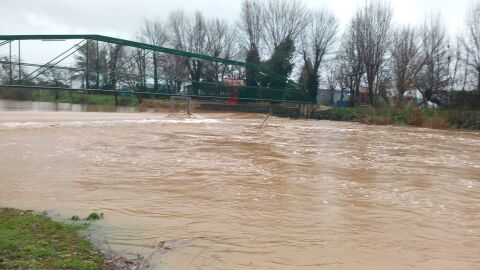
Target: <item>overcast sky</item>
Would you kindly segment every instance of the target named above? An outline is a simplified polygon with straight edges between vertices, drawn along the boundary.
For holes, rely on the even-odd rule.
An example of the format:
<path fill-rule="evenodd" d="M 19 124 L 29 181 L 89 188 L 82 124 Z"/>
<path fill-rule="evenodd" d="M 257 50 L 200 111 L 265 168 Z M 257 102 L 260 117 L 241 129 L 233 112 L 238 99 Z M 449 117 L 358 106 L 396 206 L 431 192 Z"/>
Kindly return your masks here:
<path fill-rule="evenodd" d="M 0 0 L 0 35 L 11 34 L 101 34 L 121 38 L 132 39 L 140 28 L 144 18 L 166 18 L 170 12 L 179 9 L 183 9 L 189 12 L 200 10 L 208 17 L 221 17 L 234 24 L 238 20 L 242 0 Z M 394 22 L 398 24 L 421 24 L 427 15 L 441 13 L 451 37 L 455 37 L 464 25 L 464 18 L 468 8 L 474 0 L 391 0 L 391 4 L 395 11 Z M 30 63 L 44 63 L 73 45 L 77 41 L 55 42 L 46 42 L 24 41 L 22 45 L 22 61 Z M 326 7 L 335 13 L 343 26 L 348 23 L 358 6 L 364 4 L 366 0 L 304 0 L 309 8 Z M 1 46 L 0 51 L 0 56 L 8 55 L 8 46 Z M 17 55 L 15 48 L 12 56 Z M 73 61 L 71 58 L 65 61 Z M 14 48 L 17 43 L 13 43 Z"/>
<path fill-rule="evenodd" d="M 182 8 L 188 11 L 200 10 L 209 17 L 220 17 L 232 22 L 237 20 L 242 0 L 121 0 L 0 0 L 0 34 L 102 34 L 125 38 L 131 38 L 137 30 L 145 17 L 166 17 L 170 11 Z M 392 5 L 395 11 L 395 23 L 402 23 L 419 24 L 427 14 L 441 12 L 450 33 L 454 35 L 463 24 L 465 14 L 472 1 L 480 1 L 480 0 L 391 0 Z M 332 10 L 341 21 L 343 25 L 348 22 L 358 5 L 362 4 L 365 0 L 305 0 L 306 5 L 312 8 L 324 6 Z"/>

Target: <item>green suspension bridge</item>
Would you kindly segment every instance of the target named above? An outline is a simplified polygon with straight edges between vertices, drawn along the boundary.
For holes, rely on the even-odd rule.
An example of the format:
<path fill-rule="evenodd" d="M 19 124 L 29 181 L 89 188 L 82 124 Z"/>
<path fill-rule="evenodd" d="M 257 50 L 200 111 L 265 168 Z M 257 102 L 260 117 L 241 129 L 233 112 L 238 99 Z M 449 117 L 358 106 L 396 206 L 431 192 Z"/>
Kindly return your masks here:
<path fill-rule="evenodd" d="M 299 103 L 309 103 L 309 99 L 304 89 L 294 82 L 272 71 L 264 66 L 184 51 L 128 40 L 99 35 L 0 35 L 0 89 L 10 88 L 49 90 L 64 90 L 115 95 L 133 95 L 145 98 L 162 98 L 174 96 L 186 96 L 191 98 L 224 100 Z M 52 42 L 70 41 L 73 45 L 44 63 L 33 63 L 22 57 L 22 47 L 27 42 Z M 245 86 L 246 73 L 253 70 L 259 81 L 275 81 L 276 88 L 267 83 L 260 83 L 256 86 Z M 45 53 L 41 51 L 35 52 L 40 55 Z"/>

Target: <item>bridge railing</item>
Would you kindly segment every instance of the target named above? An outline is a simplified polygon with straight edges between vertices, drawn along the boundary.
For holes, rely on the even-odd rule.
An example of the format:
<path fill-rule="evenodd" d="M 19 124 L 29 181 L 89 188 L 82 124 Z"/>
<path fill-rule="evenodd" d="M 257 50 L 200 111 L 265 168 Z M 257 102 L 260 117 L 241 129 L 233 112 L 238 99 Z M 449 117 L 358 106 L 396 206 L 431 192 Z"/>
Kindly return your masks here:
<path fill-rule="evenodd" d="M 195 98 L 214 99 L 228 99 L 233 98 L 243 101 L 304 102 L 311 102 L 306 92 L 298 85 L 263 66 L 188 52 L 132 41 L 97 35 L 0 35 L 0 48 L 9 48 L 7 56 L 0 59 L 0 84 L 7 86 L 26 87 L 30 90 L 39 89 L 65 89 L 87 93 L 96 93 L 116 95 L 130 95 L 156 97 L 183 95 Z M 216 75 L 205 75 L 203 79 L 208 78 L 214 82 L 202 80 L 197 81 L 188 79 L 196 76 L 189 74 L 186 63 L 191 60 L 202 61 L 202 66 L 224 65 L 235 79 L 241 78 L 247 69 L 254 69 L 262 77 L 286 86 L 282 89 L 278 89 L 267 86 L 243 86 L 233 87 L 223 83 L 221 79 L 229 79 Z M 21 42 L 26 41 L 54 41 L 71 40 L 76 43 L 58 56 L 43 64 L 28 63 L 21 55 Z M 114 45 L 120 48 L 130 48 L 129 54 L 122 59 L 114 61 L 114 56 L 110 56 L 110 64 L 102 63 L 101 44 L 107 49 Z M 12 48 L 13 42 L 18 46 L 17 56 Z M 74 58 L 70 63 L 66 63 L 68 58 Z"/>

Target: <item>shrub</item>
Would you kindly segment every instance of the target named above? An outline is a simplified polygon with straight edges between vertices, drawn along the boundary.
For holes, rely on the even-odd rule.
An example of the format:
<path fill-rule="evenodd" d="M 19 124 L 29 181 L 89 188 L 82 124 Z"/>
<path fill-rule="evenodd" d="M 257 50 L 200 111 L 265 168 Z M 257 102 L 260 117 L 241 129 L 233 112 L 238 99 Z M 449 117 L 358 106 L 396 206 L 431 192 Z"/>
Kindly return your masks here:
<path fill-rule="evenodd" d="M 466 129 L 480 129 L 480 111 L 472 111 L 428 109 L 421 110 L 417 108 L 411 108 L 407 109 L 388 107 L 383 108 L 361 107 L 356 108 L 334 108 L 319 113 L 317 118 L 338 121 L 356 121 L 367 124 L 386 125 L 392 124 L 405 125 L 411 125 L 421 127 L 425 127 L 437 129 L 459 128 Z"/>
<path fill-rule="evenodd" d="M 480 111 L 448 111 L 447 114 L 448 122 L 452 124 L 453 126 L 457 128 L 461 128 L 480 129 Z"/>
<path fill-rule="evenodd" d="M 437 115 L 430 117 L 426 118 L 424 123 L 424 127 L 436 129 L 448 129 L 452 127 L 452 126 L 449 122 L 447 117 L 438 115 Z"/>
<path fill-rule="evenodd" d="M 410 110 L 407 116 L 407 123 L 410 125 L 419 126 L 417 127 L 423 126 L 423 125 L 425 121 L 425 117 L 423 113 L 420 109 L 416 108 L 414 108 Z"/>
<path fill-rule="evenodd" d="M 336 121 L 357 121 L 358 119 L 358 109 L 356 108 L 333 108 L 331 109 L 320 113 L 319 116 L 320 119 L 324 119 Z"/>
<path fill-rule="evenodd" d="M 0 92 L 0 98 L 4 99 L 15 100 L 23 101 L 30 100 L 32 95 L 32 90 L 28 89 L 1 89 L 4 90 Z"/>

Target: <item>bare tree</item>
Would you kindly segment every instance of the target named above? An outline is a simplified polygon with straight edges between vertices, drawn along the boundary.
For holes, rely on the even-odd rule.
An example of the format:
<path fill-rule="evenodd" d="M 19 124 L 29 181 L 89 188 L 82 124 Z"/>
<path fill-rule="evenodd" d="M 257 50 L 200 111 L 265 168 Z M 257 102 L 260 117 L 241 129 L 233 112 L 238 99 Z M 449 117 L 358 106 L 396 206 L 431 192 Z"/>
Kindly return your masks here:
<path fill-rule="evenodd" d="M 363 60 L 360 54 L 359 45 L 359 37 L 358 28 L 353 20 L 344 34 L 339 51 L 336 56 L 337 70 L 337 79 L 342 89 L 349 89 L 352 98 L 351 102 L 356 105 L 360 105 L 360 86 L 365 73 L 365 69 L 363 64 Z"/>
<path fill-rule="evenodd" d="M 464 50 L 463 41 L 463 37 L 457 36 L 455 47 L 451 49 L 452 60 L 453 64 L 450 69 L 449 89 L 454 90 L 465 90 L 467 84 L 471 81 L 469 78 L 471 74 L 469 74 L 468 69 L 469 69 L 467 64 L 469 61 L 468 53 Z"/>
<path fill-rule="evenodd" d="M 138 38 L 141 42 L 148 43 L 153 45 L 162 47 L 168 42 L 169 38 L 167 26 L 165 24 L 161 19 L 158 18 L 154 19 L 145 19 L 142 27 L 139 34 Z M 152 56 L 153 61 L 152 70 L 153 68 L 154 89 L 156 92 L 159 88 L 159 66 L 161 62 L 162 58 L 160 53 L 154 52 Z M 145 71 L 147 68 L 147 61 L 144 59 L 137 59 L 137 62 L 145 61 Z"/>
<path fill-rule="evenodd" d="M 182 10 L 170 13 L 169 21 L 163 21 L 159 19 L 145 20 L 138 36 L 138 40 L 158 46 L 171 46 L 183 50 L 187 50 L 186 44 L 188 40 L 187 19 Z M 157 91 L 160 87 L 160 75 L 165 82 L 169 93 L 176 93 L 180 81 L 187 79 L 186 62 L 189 59 L 182 57 L 168 54 L 153 52 L 153 64 L 154 88 Z M 138 73 L 138 64 L 143 62 L 141 53 L 132 53 L 136 63 L 134 66 L 135 72 Z M 131 81 L 129 84 L 137 84 Z"/>
<path fill-rule="evenodd" d="M 299 39 L 303 30 L 304 30 L 311 20 L 311 16 L 304 3 L 300 0 L 269 0 L 265 5 L 263 11 L 263 24 L 265 32 L 264 41 L 265 39 L 265 44 L 269 52 L 272 53 L 277 45 L 289 38 L 296 43 Z"/>
<path fill-rule="evenodd" d="M 115 44 L 109 44 L 107 48 L 107 54 L 106 67 L 108 70 L 108 79 L 105 88 L 112 90 L 117 89 L 118 82 L 122 79 L 121 76 L 123 71 L 121 65 L 124 58 L 126 52 L 123 46 Z"/>
<path fill-rule="evenodd" d="M 238 57 L 237 35 L 230 25 L 224 20 L 217 19 L 213 19 L 207 22 L 207 40 L 208 54 L 212 56 L 227 59 L 233 59 Z M 209 77 L 208 80 L 215 81 L 219 81 L 227 73 L 229 66 L 215 62 L 211 62 L 207 64 L 207 68 Z"/>
<path fill-rule="evenodd" d="M 414 89 L 418 79 L 418 75 L 424 63 L 420 49 L 418 36 L 416 31 L 411 27 L 405 26 L 394 31 L 390 52 L 391 50 L 391 72 L 392 70 L 395 85 L 397 100 L 397 106 L 404 106 L 404 96 L 405 92 Z"/>
<path fill-rule="evenodd" d="M 261 43 L 264 38 L 263 17 L 263 7 L 261 3 L 256 0 L 244 0 L 242 3 L 242 7 L 240 20 L 238 24 L 242 39 L 243 46 L 248 50 L 255 48 L 259 49 L 262 45 Z"/>
<path fill-rule="evenodd" d="M 101 57 L 99 60 L 101 66 L 104 66 L 103 79 L 103 89 L 116 90 L 119 82 L 123 80 L 124 76 L 121 64 L 125 56 L 126 51 L 122 45 L 114 44 L 109 44 L 99 52 Z M 118 93 L 115 93 L 115 102 L 118 106 Z"/>
<path fill-rule="evenodd" d="M 373 0 L 366 3 L 366 4 L 363 8 L 359 8 L 353 20 L 353 27 L 357 27 L 358 37 L 357 41 L 359 54 L 364 66 L 368 88 L 369 101 L 371 105 L 375 105 L 375 95 L 377 91 L 375 88 L 376 80 L 378 79 L 378 75 L 385 63 L 390 41 L 390 30 L 393 11 L 388 3 Z"/>
<path fill-rule="evenodd" d="M 4 57 L 0 57 L 0 82 L 7 85 L 10 84 L 15 84 L 13 83 L 19 80 L 19 73 L 22 78 L 26 78 L 24 77 L 28 74 L 27 72 L 23 66 L 20 67 L 20 73 L 18 64 L 11 64 L 17 62 L 19 61 L 15 58 L 17 57 L 11 59 L 12 63 L 10 61 L 9 57 L 7 56 L 2 56 Z"/>
<path fill-rule="evenodd" d="M 90 72 L 96 69 L 96 63 L 95 59 L 96 51 L 96 43 L 91 41 L 87 41 L 86 43 L 79 48 L 78 52 L 74 55 L 75 61 L 75 66 L 78 70 L 71 74 L 73 80 L 82 80 L 82 87 L 89 88 L 91 82 L 95 81 L 96 77 L 95 72 Z"/>
<path fill-rule="evenodd" d="M 170 14 L 169 21 L 170 29 L 173 35 L 170 41 L 171 45 L 177 49 L 194 53 L 226 59 L 237 59 L 239 54 L 238 47 L 238 39 L 235 31 L 225 20 L 215 19 L 206 20 L 204 16 L 199 11 L 195 12 L 193 16 L 187 16 L 183 11 L 179 10 Z M 214 62 L 197 59 L 181 57 L 176 57 L 174 62 L 176 62 L 175 70 L 183 62 L 187 69 L 190 75 L 190 79 L 194 81 L 193 86 L 194 94 L 198 94 L 198 82 L 202 80 L 218 82 L 227 74 L 231 74 L 233 70 L 231 66 Z"/>
<path fill-rule="evenodd" d="M 480 2 L 477 2 L 470 10 L 467 15 L 466 21 L 466 25 L 467 29 L 466 35 L 463 40 L 463 45 L 470 59 L 468 63 L 472 73 L 476 75 L 477 84 L 476 88 L 480 93 Z"/>
<path fill-rule="evenodd" d="M 377 99 L 375 105 L 380 105 L 388 103 L 388 96 L 389 94 L 393 94 L 391 90 L 394 85 L 392 82 L 392 73 L 390 69 L 390 62 L 391 58 L 388 58 L 386 64 L 382 65 L 377 75 L 377 79 L 375 81 L 375 85 L 374 87 L 376 96 L 382 99 Z"/>
<path fill-rule="evenodd" d="M 461 81 L 462 83 L 462 87 L 460 88 L 464 91 L 472 88 L 474 87 L 471 85 L 472 80 L 473 82 L 474 80 L 470 71 L 471 61 L 471 56 L 469 53 L 465 52 L 464 51 L 464 56 L 462 60 L 463 67 L 462 72 L 463 72 Z"/>
<path fill-rule="evenodd" d="M 434 94 L 443 91 L 448 87 L 449 73 L 449 66 L 451 59 L 449 53 L 449 48 L 447 36 L 445 28 L 442 23 L 440 14 L 430 17 L 425 23 L 421 30 L 422 36 L 422 56 L 425 62 L 419 74 L 419 78 L 417 86 L 419 90 L 422 94 L 425 106 L 428 106 L 428 103 L 432 98 Z"/>
<path fill-rule="evenodd" d="M 240 20 L 238 23 L 238 27 L 240 31 L 240 40 L 244 55 L 245 62 L 258 65 L 261 64 L 261 54 L 260 52 L 264 46 L 263 42 L 265 39 L 265 34 L 263 16 L 264 16 L 263 5 L 259 0 L 244 0 L 242 3 L 242 8 Z M 249 86 L 258 86 L 259 75 L 257 70 L 253 68 L 245 68 L 244 73 L 245 71 L 246 84 Z M 239 73 L 243 73 L 241 69 Z"/>
<path fill-rule="evenodd" d="M 321 9 L 316 11 L 312 14 L 312 18 L 302 33 L 302 54 L 304 62 L 304 71 L 307 76 L 306 87 L 312 98 L 316 98 L 319 85 L 319 71 L 325 58 L 332 50 L 336 42 L 336 36 L 338 32 L 339 25 L 336 16 L 326 9 Z"/>
<path fill-rule="evenodd" d="M 170 14 L 169 21 L 170 28 L 173 34 L 171 42 L 176 49 L 201 54 L 208 54 L 210 48 L 209 47 L 207 27 L 207 23 L 202 13 L 198 11 L 192 17 L 186 16 L 182 10 L 179 10 Z M 181 60 L 185 63 L 190 74 L 190 79 L 197 82 L 202 78 L 205 62 L 199 59 L 185 58 Z M 198 89 L 194 83 L 194 94 L 198 96 Z"/>
<path fill-rule="evenodd" d="M 163 46 L 167 43 L 168 39 L 168 30 L 164 23 L 158 18 L 154 19 L 144 19 L 144 22 L 139 34 L 140 41 L 143 41 L 152 45 L 159 46 Z"/>

